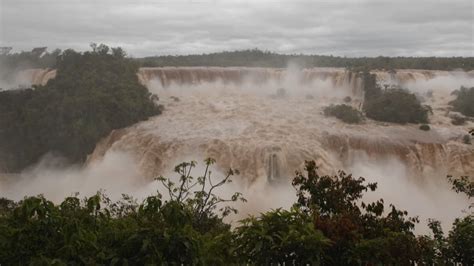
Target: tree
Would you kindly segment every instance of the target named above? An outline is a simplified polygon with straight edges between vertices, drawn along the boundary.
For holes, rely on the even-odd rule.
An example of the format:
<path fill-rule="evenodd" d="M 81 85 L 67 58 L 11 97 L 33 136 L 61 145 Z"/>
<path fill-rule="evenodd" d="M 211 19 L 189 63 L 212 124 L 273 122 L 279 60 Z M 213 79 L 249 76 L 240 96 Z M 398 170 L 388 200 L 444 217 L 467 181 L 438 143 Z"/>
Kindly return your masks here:
<path fill-rule="evenodd" d="M 456 218 L 450 231 L 447 237 L 446 237 L 441 228 L 441 222 L 434 220 L 429 220 L 428 225 L 432 231 L 433 237 L 424 236 L 419 238 L 419 242 L 420 250 L 423 255 L 424 261 L 425 264 L 446 265 L 452 265 L 460 262 L 463 265 L 470 265 L 474 259 L 474 217 L 472 213 L 469 213 L 465 218 Z M 474 184 L 470 178 L 466 176 L 462 176 L 457 178 L 448 175 L 448 180 L 452 185 L 452 189 L 458 193 L 465 194 L 470 200 L 474 195 Z M 472 204 L 468 208 L 472 208 Z"/>
<path fill-rule="evenodd" d="M 215 194 L 215 190 L 228 183 L 232 182 L 231 177 L 235 174 L 239 174 L 238 170 L 229 169 L 224 177 L 217 181 L 212 179 L 210 168 L 216 161 L 209 157 L 205 161 L 205 170 L 204 175 L 195 179 L 191 175 L 192 169 L 197 165 L 195 161 L 181 163 L 175 167 L 174 171 L 180 175 L 177 185 L 171 180 L 161 176 L 156 179 L 167 189 L 170 201 L 175 202 L 180 205 L 187 205 L 193 214 L 193 222 L 196 227 L 207 231 L 213 222 L 209 223 L 210 220 L 222 219 L 232 213 L 237 213 L 236 209 L 230 206 L 218 207 L 224 203 L 234 202 L 239 201 L 246 202 L 241 193 L 237 192 L 233 194 L 230 198 L 223 198 Z M 216 210 L 220 212 L 220 216 L 216 216 Z"/>
<path fill-rule="evenodd" d="M 118 201 L 111 201 L 103 192 L 81 199 L 76 195 L 66 198 L 61 204 L 55 204 L 42 196 L 27 197 L 18 202 L 0 198 L 0 263 L 8 265 L 77 265 L 81 264 L 130 265 L 284 265 L 435 265 L 470 265 L 474 257 L 474 219 L 472 214 L 456 220 L 446 237 L 438 220 L 428 220 L 433 235 L 414 236 L 413 231 L 417 218 L 409 218 L 406 211 L 402 211 L 393 206 L 385 210 L 383 199 L 370 203 L 362 202 L 363 193 L 376 190 L 377 185 L 341 172 L 334 176 L 319 176 L 314 160 L 305 162 L 305 172 L 297 172 L 293 182 L 297 195 L 297 201 L 290 210 L 277 209 L 244 219 L 234 229 L 222 219 L 234 208 L 225 205 L 243 199 L 239 192 L 228 198 L 220 198 L 215 192 L 229 182 L 236 171 L 231 169 L 223 177 L 215 179 L 211 177 L 210 170 L 214 160 L 206 158 L 204 175 L 195 178 L 191 174 L 196 162 L 186 162 L 174 167 L 179 180 L 160 177 L 156 179 L 169 195 L 166 200 L 159 192 L 139 202 L 126 194 Z M 467 178 L 451 179 L 455 190 L 471 196 Z"/>
<path fill-rule="evenodd" d="M 453 225 L 452 229 L 449 233 L 448 241 L 452 251 L 453 260 L 462 264 L 463 265 L 467 265 L 471 264 L 474 260 L 474 216 L 471 214 L 461 219 L 461 218 L 456 219 Z"/>
<path fill-rule="evenodd" d="M 326 249 L 324 263 L 342 265 L 365 264 L 408 264 L 416 259 L 417 255 L 413 249 L 416 240 L 412 231 L 418 218 L 406 218 L 408 212 L 398 210 L 392 204 L 389 213 L 384 217 L 384 205 L 383 199 L 369 204 L 357 202 L 362 198 L 363 192 L 376 189 L 377 183 L 364 184 L 365 179 L 361 177 L 357 179 L 341 171 L 335 176 L 322 176 L 318 175 L 315 161 L 307 161 L 305 165 L 306 175 L 298 171 L 292 183 L 297 192 L 297 205 L 314 219 L 315 228 L 322 231 L 324 235 L 330 239 L 331 243 L 330 247 Z"/>
<path fill-rule="evenodd" d="M 184 163 L 175 168 L 184 182 L 177 187 L 170 185 L 172 198 L 164 201 L 160 193 L 145 198 L 140 205 L 132 197 L 124 195 L 122 200 L 114 203 L 101 192 L 82 200 L 76 196 L 68 197 L 58 206 L 41 196 L 26 198 L 16 204 L 5 200 L 0 201 L 1 206 L 7 206 L 7 211 L 0 213 L 0 262 L 10 265 L 41 264 L 75 265 L 80 264 L 123 264 L 142 265 L 146 264 L 191 265 L 222 265 L 235 260 L 231 247 L 232 236 L 230 230 L 230 225 L 224 223 L 221 215 L 214 213 L 217 197 L 213 191 L 231 180 L 231 174 L 224 177 L 225 182 L 219 182 L 183 197 L 188 191 L 188 181 L 196 180 L 190 175 L 192 164 Z M 212 179 L 209 174 L 204 174 L 208 179 L 196 183 L 197 187 Z M 207 219 L 206 228 L 195 222 Z M 170 179 L 159 178 L 165 184 L 170 184 Z M 209 159 L 205 161 L 208 167 L 212 164 L 213 160 Z M 242 200 L 240 194 L 231 201 Z M 218 205 L 225 209 L 221 204 L 228 201 L 221 201 Z M 203 201 L 204 195 L 211 200 Z"/>
<path fill-rule="evenodd" d="M 327 116 L 333 116 L 341 120 L 346 123 L 355 124 L 362 122 L 363 118 L 363 114 L 354 108 L 348 105 L 342 104 L 339 105 L 331 105 L 325 108 L 324 109 L 324 115 Z"/>
<path fill-rule="evenodd" d="M 453 92 L 454 95 L 456 95 L 456 99 L 450 102 L 450 105 L 453 106 L 453 109 L 467 116 L 474 117 L 474 87 L 469 88 L 463 87 L 462 87 L 458 90 Z"/>
<path fill-rule="evenodd" d="M 380 121 L 405 124 L 406 123 L 428 123 L 428 118 L 429 108 L 421 105 L 415 95 L 401 89 L 389 89 L 383 92 L 379 97 L 371 99 L 365 101 L 363 107 L 366 116 L 372 119 Z"/>
<path fill-rule="evenodd" d="M 474 197 L 474 183 L 470 177 L 468 176 L 463 176 L 456 178 L 448 174 L 447 178 L 450 183 L 451 183 L 452 187 L 452 189 L 458 193 L 461 193 L 466 195 L 469 199 L 473 197 Z"/>
<path fill-rule="evenodd" d="M 318 55 L 282 54 L 256 49 L 247 49 L 249 50 L 228 51 L 206 54 L 184 55 L 172 56 L 168 55 L 140 58 L 136 60 L 143 66 L 147 67 L 170 66 L 239 66 L 284 68 L 291 62 L 296 62 L 301 66 L 310 68 L 313 67 L 335 67 L 346 68 L 355 72 L 379 69 L 391 70 L 396 69 L 419 69 L 446 70 L 463 69 L 467 71 L 474 69 L 473 57 L 385 57 L 381 56 L 377 57 L 362 57 L 354 58 Z"/>
<path fill-rule="evenodd" d="M 293 207 L 288 211 L 279 209 L 262 214 L 258 217 L 250 217 L 241 221 L 241 225 L 236 229 L 235 236 L 235 247 L 237 255 L 243 263 L 261 265 L 270 265 L 274 264 L 285 265 L 319 265 L 323 260 L 325 248 L 329 246 L 330 242 L 320 231 L 315 228 L 311 218 L 303 212 L 297 207 Z"/>
<path fill-rule="evenodd" d="M 83 162 L 87 155 L 91 153 L 100 139 L 108 135 L 112 130 L 126 127 L 161 113 L 162 108 L 154 103 L 146 87 L 139 83 L 136 73 L 139 67 L 131 60 L 124 57 L 124 51 L 120 48 L 113 48 L 111 55 L 109 46 L 92 44 L 92 51 L 81 53 L 71 50 L 67 50 L 59 54 L 57 60 L 57 75 L 44 86 L 39 86 L 28 90 L 0 92 L 0 107 L 0 128 L 7 129 L 0 132 L 0 148 L 5 154 L 0 154 L 0 161 L 7 162 L 5 168 L 11 171 L 19 171 L 25 167 L 36 162 L 40 157 L 49 152 L 60 154 L 72 162 Z"/>
<path fill-rule="evenodd" d="M 367 117 L 379 121 L 398 123 L 404 124 L 407 123 L 428 123 L 428 114 L 433 112 L 432 111 L 430 106 L 422 106 L 416 95 L 407 91 L 407 90 L 396 87 L 388 88 L 383 91 L 377 83 L 375 74 L 372 74 L 366 71 L 358 74 L 362 76 L 364 92 L 364 100 L 363 109 Z"/>

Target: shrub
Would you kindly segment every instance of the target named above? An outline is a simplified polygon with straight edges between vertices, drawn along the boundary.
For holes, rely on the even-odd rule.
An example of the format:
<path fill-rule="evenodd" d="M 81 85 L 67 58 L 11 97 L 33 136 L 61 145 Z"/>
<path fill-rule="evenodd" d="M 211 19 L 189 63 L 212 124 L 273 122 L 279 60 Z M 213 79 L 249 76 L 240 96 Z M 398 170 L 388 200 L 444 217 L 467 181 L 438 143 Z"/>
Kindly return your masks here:
<path fill-rule="evenodd" d="M 346 123 L 359 123 L 362 121 L 363 117 L 361 113 L 357 110 L 349 105 L 342 104 L 340 105 L 333 105 L 329 106 L 324 109 L 324 114 L 327 116 L 333 116 L 341 120 Z"/>
<path fill-rule="evenodd" d="M 460 90 L 455 91 L 451 94 L 453 94 L 457 96 L 457 98 L 449 103 L 452 105 L 454 110 L 459 112 L 466 116 L 469 116 L 474 117 L 474 87 L 469 88 L 463 87 L 461 87 Z"/>
<path fill-rule="evenodd" d="M 223 218 L 235 210 L 228 203 L 244 200 L 238 192 L 223 199 L 214 193 L 230 181 L 234 171 L 230 170 L 225 176 L 219 179 L 211 177 L 210 165 L 215 162 L 211 159 L 206 159 L 206 172 L 203 176 L 195 178 L 190 175 L 196 162 L 183 163 L 175 167 L 175 172 L 180 175 L 179 183 L 173 183 L 171 179 L 159 177 L 157 181 L 163 184 L 169 193 L 169 199 L 165 201 L 160 193 L 145 198 L 141 204 L 131 197 L 126 195 L 119 202 L 113 202 L 100 192 L 93 196 L 82 200 L 75 196 L 66 198 L 61 204 L 57 205 L 41 196 L 35 197 L 28 197 L 17 203 L 0 198 L 0 260 L 3 265 L 151 265 L 224 265 L 233 263 L 230 225 L 224 223 Z"/>
<path fill-rule="evenodd" d="M 155 178 L 167 195 L 166 200 L 160 193 L 147 197 L 141 203 L 126 194 L 120 201 L 113 202 L 101 192 L 82 200 L 76 196 L 67 197 L 61 204 L 55 204 L 42 196 L 26 197 L 17 203 L 0 197 L 0 262 L 6 265 L 277 265 L 459 265 L 469 265 L 473 258 L 474 240 L 474 218 L 472 214 L 456 220 L 448 234 L 444 234 L 439 220 L 428 220 L 432 235 L 414 236 L 414 228 L 418 220 L 392 205 L 387 209 L 383 198 L 369 203 L 365 202 L 365 193 L 377 189 L 377 183 L 367 183 L 363 177 L 356 178 L 341 171 L 331 176 L 318 174 L 316 161 L 306 161 L 304 172 L 297 171 L 292 183 L 296 191 L 296 202 L 290 210 L 277 209 L 244 219 L 234 228 L 224 221 L 224 217 L 236 210 L 230 204 L 244 200 L 238 192 L 222 198 L 217 191 L 229 183 L 236 170 L 231 169 L 218 180 L 211 175 L 211 166 L 215 161 L 209 158 L 205 160 L 204 174 L 195 178 L 191 174 L 197 162 L 184 162 L 174 168 L 178 176 L 173 179 L 161 177 Z M 468 176 L 456 178 L 448 176 L 452 189 L 472 199 L 474 193 L 474 184 Z"/>
<path fill-rule="evenodd" d="M 428 113 L 430 112 L 430 108 L 426 106 L 422 106 L 414 94 L 402 89 L 389 89 L 382 92 L 378 97 L 366 99 L 363 108 L 367 117 L 379 121 L 398 123 L 404 124 L 407 123 L 428 123 Z"/>
<path fill-rule="evenodd" d="M 305 165 L 305 173 L 297 171 L 297 176 L 293 179 L 292 184 L 297 191 L 297 205 L 305 212 L 313 216 L 315 227 L 322 231 L 324 235 L 331 240 L 331 246 L 326 250 L 321 265 L 353 265 L 352 262 L 359 261 L 361 265 L 408 265 L 417 255 L 413 249 L 415 240 L 412 231 L 418 220 L 407 216 L 407 212 L 397 209 L 392 204 L 390 209 L 385 212 L 383 199 L 369 203 L 361 202 L 365 191 L 375 191 L 378 183 L 366 183 L 364 177 L 356 178 L 341 171 L 336 176 L 319 176 L 315 161 L 307 161 Z"/>
<path fill-rule="evenodd" d="M 399 123 L 428 123 L 428 113 L 433 111 L 429 106 L 422 106 L 416 95 L 405 90 L 396 87 L 392 87 L 382 90 L 376 80 L 376 76 L 368 72 L 365 72 L 360 75 L 363 81 L 364 97 L 364 102 L 363 109 L 367 117 L 379 121 Z"/>
<path fill-rule="evenodd" d="M 56 78 L 51 80 L 44 86 L 39 86 L 32 89 L 0 92 L 0 128 L 5 130 L 0 130 L 0 150 L 6 154 L 0 155 L 0 159 L 9 171 L 18 171 L 31 164 L 36 162 L 40 157 L 49 152 L 57 152 L 73 162 L 82 162 L 93 150 L 97 142 L 115 129 L 126 127 L 160 113 L 161 109 L 153 101 L 146 87 L 139 83 L 137 76 L 138 65 L 126 57 L 120 48 L 110 48 L 104 45 L 92 45 L 93 51 L 79 53 L 68 49 L 58 56 Z"/>
<path fill-rule="evenodd" d="M 424 124 L 420 126 L 419 129 L 425 131 L 429 131 L 430 130 L 430 126 L 426 124 Z"/>
<path fill-rule="evenodd" d="M 453 224 L 453 227 L 449 234 L 448 240 L 452 250 L 452 254 L 454 261 L 459 262 L 463 265 L 467 265 L 472 264 L 474 260 L 474 216 L 472 215 L 461 219 L 457 218 Z"/>
<path fill-rule="evenodd" d="M 319 265 L 324 254 L 324 249 L 330 246 L 330 241 L 314 226 L 313 221 L 310 216 L 303 212 L 298 208 L 293 208 L 289 211 L 279 209 L 262 214 L 258 217 L 250 217 L 241 221 L 242 225 L 236 229 L 235 239 L 237 255 L 246 265 L 271 265 L 275 264 L 282 265 Z"/>

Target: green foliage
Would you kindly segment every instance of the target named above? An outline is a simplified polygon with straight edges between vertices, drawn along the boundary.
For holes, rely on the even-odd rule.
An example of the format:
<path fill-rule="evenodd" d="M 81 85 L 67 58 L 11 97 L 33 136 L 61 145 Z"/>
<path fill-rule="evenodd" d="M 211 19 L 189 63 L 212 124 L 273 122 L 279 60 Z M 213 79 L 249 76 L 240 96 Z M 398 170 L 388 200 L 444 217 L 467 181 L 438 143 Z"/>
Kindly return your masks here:
<path fill-rule="evenodd" d="M 365 102 L 369 102 L 370 100 L 375 99 L 381 96 L 382 94 L 382 90 L 378 84 L 376 79 L 376 75 L 372 74 L 368 71 L 364 71 L 362 72 L 358 72 L 361 77 L 363 82 L 364 96 L 364 100 Z"/>
<path fill-rule="evenodd" d="M 463 265 L 468 265 L 473 263 L 474 259 L 474 215 L 470 215 L 462 219 L 456 219 L 453 225 L 453 229 L 449 233 L 448 242 L 449 240 L 449 246 L 451 247 L 453 260 L 462 264 Z"/>
<path fill-rule="evenodd" d="M 175 167 L 174 171 L 180 175 L 177 185 L 171 180 L 161 176 L 155 179 L 160 181 L 163 186 L 168 191 L 168 195 L 171 201 L 181 205 L 185 205 L 189 208 L 193 215 L 193 225 L 203 231 L 210 230 L 209 226 L 214 226 L 214 221 L 219 219 L 219 217 L 225 217 L 232 213 L 237 213 L 236 209 L 229 206 L 218 208 L 222 203 L 227 203 L 239 201 L 246 202 L 241 193 L 237 192 L 228 198 L 223 198 L 214 194 L 215 189 L 232 182 L 231 177 L 235 174 L 239 174 L 238 170 L 229 169 L 226 176 L 216 182 L 211 176 L 210 166 L 215 163 L 214 159 L 209 158 L 205 160 L 206 167 L 204 174 L 196 179 L 190 175 L 196 164 L 194 161 L 181 163 Z M 220 216 L 216 215 L 216 211 L 220 212 Z"/>
<path fill-rule="evenodd" d="M 363 107 L 367 117 L 379 121 L 405 124 L 406 123 L 428 123 L 428 109 L 422 106 L 419 101 L 415 96 L 415 95 L 401 89 L 390 89 L 383 92 L 380 97 L 365 102 Z"/>
<path fill-rule="evenodd" d="M 461 87 L 460 89 L 452 93 L 456 95 L 456 99 L 450 103 L 453 107 L 454 110 L 459 112 L 466 116 L 474 117 L 474 87 L 469 88 L 463 87 Z"/>
<path fill-rule="evenodd" d="M 367 117 L 379 121 L 405 124 L 406 123 L 428 123 L 428 114 L 430 111 L 430 107 L 421 105 L 419 101 L 414 94 L 402 89 L 386 89 L 388 90 L 380 91 L 375 90 L 373 91 L 369 90 L 371 96 L 366 95 L 363 107 L 363 109 Z"/>
<path fill-rule="evenodd" d="M 318 175 L 315 161 L 306 161 L 305 174 L 298 172 L 293 181 L 293 185 L 296 189 L 298 198 L 297 205 L 314 218 L 315 227 L 323 232 L 323 234 L 331 240 L 331 245 L 325 252 L 325 258 L 323 264 L 338 265 L 369 264 L 408 264 L 416 259 L 417 255 L 413 249 L 417 241 L 412 233 L 415 223 L 419 221 L 415 218 L 406 218 L 407 212 L 398 210 L 393 205 L 388 213 L 384 216 L 384 208 L 383 199 L 367 204 L 363 202 L 359 204 L 364 192 L 369 190 L 374 191 L 377 187 L 376 183 L 364 184 L 365 179 L 361 177 L 357 179 L 341 171 L 335 176 L 322 176 Z"/>
<path fill-rule="evenodd" d="M 149 117 L 160 113 L 160 108 L 154 104 L 147 89 L 140 84 L 136 75 L 138 65 L 124 57 L 124 52 L 119 48 L 112 48 L 109 54 L 110 48 L 104 45 L 92 45 L 94 51 L 79 53 L 68 49 L 58 56 L 57 63 L 57 74 L 55 79 L 51 80 L 45 85 L 26 90 L 0 92 L 0 141 L 1 161 L 7 163 L 2 167 L 8 171 L 17 171 L 35 162 L 43 155 L 48 152 L 57 152 L 74 162 L 83 161 L 94 148 L 97 142 L 115 129 L 126 127 Z"/>
<path fill-rule="evenodd" d="M 208 168 L 214 161 L 208 158 L 206 172 L 196 185 L 210 185 L 196 190 L 192 194 L 187 186 L 188 182 L 195 179 L 187 172 L 191 172 L 190 162 L 175 167 L 182 181 L 178 187 L 171 186 L 171 193 L 173 197 L 168 200 L 163 200 L 161 194 L 147 197 L 140 205 L 132 198 L 124 194 L 122 201 L 113 202 L 100 192 L 93 196 L 82 200 L 76 196 L 67 198 L 58 206 L 42 197 L 28 197 L 16 204 L 5 200 L 1 200 L 2 211 L 0 217 L 0 263 L 8 265 L 22 265 L 32 263 L 71 265 L 120 264 L 145 265 L 145 264 L 166 265 L 222 265 L 235 259 L 228 248 L 231 244 L 232 236 L 229 225 L 223 223 L 222 219 L 228 212 L 218 215 L 212 211 L 226 201 L 213 194 L 215 190 L 231 180 L 232 172 L 222 178 L 226 182 L 209 183 L 211 179 Z M 231 198 L 230 203 L 242 199 L 240 194 Z M 159 178 L 165 184 L 170 184 L 171 179 Z M 8 206 L 6 212 L 2 206 Z"/>
<path fill-rule="evenodd" d="M 160 193 L 146 198 L 140 203 L 125 194 L 120 201 L 113 202 L 101 192 L 88 198 L 80 199 L 75 194 L 57 205 L 41 196 L 27 197 L 18 203 L 0 198 L 0 263 L 7 265 L 232 265 L 412 265 L 452 265 L 459 263 L 470 266 L 474 253 L 474 217 L 470 215 L 456 220 L 447 236 L 442 232 L 440 221 L 430 220 L 428 224 L 432 231 L 432 235 L 415 236 L 412 231 L 418 219 L 407 217 L 407 212 L 399 210 L 392 206 L 385 211 L 383 199 L 370 203 L 361 202 L 364 192 L 376 190 L 377 185 L 343 172 L 333 176 L 319 176 L 314 160 L 306 162 L 305 173 L 298 172 L 292 182 L 297 194 L 297 201 L 290 210 L 277 209 L 244 219 L 234 229 L 222 219 L 234 210 L 224 204 L 244 200 L 238 192 L 227 199 L 218 197 L 216 190 L 229 183 L 236 170 L 231 170 L 219 179 L 212 178 L 210 168 L 214 160 L 206 159 L 204 174 L 195 179 L 191 173 L 197 163 L 187 162 L 176 166 L 177 180 L 160 177 L 155 180 L 169 193 L 166 200 Z M 472 183 L 468 177 L 450 179 L 455 190 L 472 198 Z"/>
<path fill-rule="evenodd" d="M 419 129 L 425 131 L 429 131 L 430 130 L 430 126 L 426 124 L 421 124 L 423 125 L 420 125 Z"/>
<path fill-rule="evenodd" d="M 241 221 L 242 225 L 236 229 L 235 249 L 238 257 L 242 259 L 242 262 L 259 265 L 283 264 L 292 265 L 319 265 L 324 255 L 324 249 L 330 245 L 329 240 L 323 235 L 321 231 L 315 229 L 311 217 L 302 212 L 299 208 L 295 207 L 288 211 L 279 209 L 265 213 L 257 217 L 251 217 Z"/>
<path fill-rule="evenodd" d="M 447 176 L 448 180 L 452 185 L 452 189 L 458 193 L 462 193 L 469 197 L 470 198 L 474 197 L 474 182 L 471 178 L 467 176 L 463 176 L 456 178 L 452 176 Z"/>
<path fill-rule="evenodd" d="M 474 69 L 474 61 L 472 57 L 452 57 L 448 58 L 434 57 L 363 57 L 353 58 L 333 56 L 292 54 L 290 55 L 279 54 L 267 51 L 263 51 L 256 49 L 251 50 L 231 51 L 226 51 L 218 53 L 195 55 L 166 56 L 148 57 L 138 59 L 141 65 L 146 67 L 167 66 L 235 66 L 260 67 L 277 67 L 282 68 L 287 67 L 290 62 L 295 62 L 304 67 L 337 67 L 348 68 L 355 71 L 377 69 L 419 69 L 448 70 L 459 69 L 470 70 Z"/>
<path fill-rule="evenodd" d="M 341 120 L 346 123 L 352 123 L 350 124 L 359 123 L 363 120 L 363 114 L 354 108 L 348 105 L 342 104 L 339 105 L 331 105 L 325 108 L 324 111 L 325 116 L 333 116 Z"/>
<path fill-rule="evenodd" d="M 173 56 L 169 55 L 161 56 L 155 56 L 135 59 L 140 65 L 146 67 L 169 66 L 236 66 L 259 67 L 277 67 L 282 68 L 287 67 L 290 62 L 296 62 L 300 65 L 306 67 L 339 67 L 351 69 L 357 72 L 375 69 L 415 69 L 448 70 L 463 69 L 467 71 L 474 69 L 474 61 L 472 57 L 386 57 L 382 56 L 376 57 L 362 57 L 354 58 L 322 55 L 282 54 L 256 49 L 249 50 L 229 51 L 207 54 L 183 55 Z M 58 50 L 51 52 L 47 52 L 45 47 L 38 47 L 29 52 L 10 53 L 10 49 L 4 49 L 0 50 L 0 64 L 6 69 L 16 70 L 30 68 L 54 68 L 56 61 L 56 56 L 62 51 Z M 124 54 L 122 50 L 115 50 L 115 52 L 113 47 L 110 52 L 117 55 Z M 40 52 L 44 52 L 42 57 L 40 53 Z"/>
<path fill-rule="evenodd" d="M 432 112 L 431 107 L 427 106 L 422 106 L 420 102 L 415 95 L 403 89 L 397 88 L 391 88 L 382 90 L 376 81 L 376 76 L 367 72 L 361 73 L 364 86 L 364 100 L 363 109 L 367 117 L 379 121 L 405 124 L 406 123 L 428 123 L 428 114 Z"/>
<path fill-rule="evenodd" d="M 418 239 L 418 250 L 421 255 L 419 263 L 426 265 L 471 265 L 474 259 L 474 217 L 472 213 L 463 218 L 457 218 L 454 222 L 452 227 L 447 237 L 443 232 L 440 222 L 435 220 L 429 220 L 428 226 L 430 227 L 433 236 L 420 236 Z M 455 178 L 448 176 L 448 180 L 452 185 L 453 190 L 459 193 L 465 194 L 470 200 L 474 195 L 474 184 L 470 178 L 466 176 Z M 472 203 L 469 208 L 473 207 Z"/>

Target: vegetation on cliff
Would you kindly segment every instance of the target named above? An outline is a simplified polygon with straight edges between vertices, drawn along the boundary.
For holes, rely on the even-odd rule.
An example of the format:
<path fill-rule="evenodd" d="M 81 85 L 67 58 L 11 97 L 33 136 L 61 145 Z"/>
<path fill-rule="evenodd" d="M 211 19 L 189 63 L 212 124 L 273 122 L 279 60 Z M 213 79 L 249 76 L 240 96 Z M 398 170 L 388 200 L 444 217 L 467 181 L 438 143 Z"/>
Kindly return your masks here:
<path fill-rule="evenodd" d="M 341 120 L 346 123 L 355 124 L 359 123 L 363 120 L 363 116 L 361 112 L 351 106 L 345 104 L 341 104 L 339 105 L 331 105 L 327 107 L 324 108 L 324 115 L 327 116 L 332 116 L 337 118 Z"/>
<path fill-rule="evenodd" d="M 474 69 L 474 61 L 472 57 L 388 57 L 384 56 L 372 57 L 346 57 L 327 55 L 280 54 L 272 52 L 256 49 L 246 50 L 228 51 L 206 54 L 153 56 L 135 59 L 142 67 L 177 66 L 218 66 L 227 67 L 231 66 L 254 67 L 273 67 L 282 68 L 287 67 L 289 63 L 296 63 L 304 67 L 338 67 L 347 68 L 355 71 L 359 71 L 375 69 L 417 69 L 440 70 L 448 70 L 463 69 L 467 71 Z M 35 48 L 30 52 L 10 53 L 10 47 L 3 47 L 6 49 L 0 50 L 0 70 L 2 65 L 7 69 L 42 68 L 53 68 L 56 64 L 56 56 L 60 54 L 61 50 L 56 50 L 50 53 L 46 52 L 46 47 Z"/>
<path fill-rule="evenodd" d="M 466 116 L 474 117 L 474 87 L 469 88 L 463 87 L 460 88 L 460 89 L 453 92 L 454 95 L 456 95 L 456 99 L 450 103 L 453 107 L 454 110 L 461 113 Z"/>
<path fill-rule="evenodd" d="M 374 120 L 388 122 L 405 124 L 406 123 L 428 123 L 428 116 L 431 111 L 430 106 L 423 106 L 417 98 L 416 95 L 406 90 L 399 88 L 391 88 L 383 89 L 377 84 L 375 75 L 367 72 L 361 73 L 364 83 L 364 100 L 363 109 L 367 117 Z"/>
<path fill-rule="evenodd" d="M 55 79 L 51 80 L 44 86 L 38 86 L 32 89 L 7 91 L 0 92 L 0 161 L 5 165 L 0 165 L 0 169 L 11 171 L 17 171 L 35 162 L 44 154 L 50 152 L 59 153 L 74 162 L 83 161 L 86 157 L 92 151 L 99 140 L 107 135 L 114 129 L 126 127 L 149 117 L 160 113 L 160 108 L 154 104 L 146 87 L 140 84 L 136 75 L 139 66 L 131 60 L 126 58 L 124 52 L 119 48 L 110 48 L 104 45 L 92 45 L 93 50 L 83 53 L 67 50 L 60 54 L 57 59 L 57 74 Z"/>
<path fill-rule="evenodd" d="M 358 71 L 362 70 L 381 69 L 417 69 L 440 70 L 450 70 L 459 69 L 470 70 L 474 69 L 474 61 L 472 57 L 388 57 L 384 56 L 374 57 L 359 57 L 353 58 L 328 55 L 311 55 L 293 54 L 289 55 L 276 53 L 257 49 L 250 50 L 229 51 L 207 54 L 192 55 L 160 56 L 142 58 L 138 60 L 142 66 L 148 67 L 165 66 L 224 66 L 269 67 L 275 67 L 282 68 L 287 67 L 289 63 L 296 63 L 304 67 L 339 67 L 352 69 Z"/>
<path fill-rule="evenodd" d="M 417 219 L 408 217 L 406 212 L 392 206 L 386 211 L 383 199 L 370 203 L 361 202 L 364 192 L 376 190 L 378 184 L 365 182 L 364 178 L 355 178 L 343 172 L 335 176 L 319 176 L 314 160 L 306 162 L 305 172 L 297 172 L 293 182 L 298 200 L 290 210 L 277 209 L 244 219 L 234 229 L 222 219 L 234 210 L 225 204 L 244 199 L 238 192 L 227 198 L 222 198 L 215 194 L 216 190 L 229 183 L 235 171 L 231 170 L 223 178 L 216 180 L 210 176 L 210 166 L 214 161 L 208 158 L 204 174 L 196 179 L 191 174 L 195 162 L 179 164 L 174 170 L 180 175 L 177 181 L 161 177 L 156 180 L 163 185 L 169 196 L 158 194 L 147 197 L 141 204 L 127 195 L 121 201 L 113 202 L 101 193 L 83 200 L 75 196 L 66 198 L 59 206 L 41 196 L 24 198 L 20 203 L 0 198 L 0 263 L 8 265 L 27 264 L 69 265 L 84 264 L 142 265 L 147 264 L 188 265 L 237 265 L 250 264 L 265 265 L 276 264 L 299 265 L 426 265 L 452 265 L 458 262 L 468 266 L 474 258 L 474 219 L 472 214 L 456 220 L 448 236 L 444 235 L 438 221 L 431 220 L 429 224 L 433 235 L 416 236 L 413 232 Z M 472 197 L 472 183 L 466 178 L 457 179 L 451 178 L 454 190 Z"/>

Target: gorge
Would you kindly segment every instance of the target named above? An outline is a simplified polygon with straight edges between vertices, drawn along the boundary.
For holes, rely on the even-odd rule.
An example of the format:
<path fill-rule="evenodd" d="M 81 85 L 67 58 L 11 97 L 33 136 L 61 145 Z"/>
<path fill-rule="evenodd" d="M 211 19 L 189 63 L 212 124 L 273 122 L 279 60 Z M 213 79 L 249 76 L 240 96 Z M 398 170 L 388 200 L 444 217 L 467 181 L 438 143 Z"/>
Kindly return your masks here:
<path fill-rule="evenodd" d="M 416 94 L 423 103 L 431 106 L 433 112 L 430 116 L 430 131 L 421 131 L 418 125 L 410 124 L 403 125 L 374 121 L 367 119 L 361 124 L 346 124 L 337 119 L 323 116 L 323 108 L 331 104 L 347 103 L 360 111 L 364 96 L 362 80 L 357 73 L 341 68 L 320 68 L 302 69 L 294 65 L 285 69 L 230 67 L 175 67 L 141 68 L 137 74 L 139 79 L 157 98 L 157 102 L 165 107 L 162 114 L 126 128 L 116 130 L 98 143 L 93 153 L 89 155 L 85 168 L 95 168 L 103 161 L 110 166 L 110 156 L 116 159 L 117 154 L 125 154 L 133 162 L 130 170 L 123 169 L 123 173 L 135 176 L 122 184 L 148 184 L 156 176 L 169 174 L 174 165 L 186 160 L 202 160 L 208 157 L 216 159 L 218 172 L 224 172 L 230 167 L 240 170 L 239 182 L 241 189 L 255 195 L 261 203 L 260 207 L 244 207 L 244 214 L 277 207 L 287 201 L 269 202 L 256 195 L 269 189 L 268 185 L 281 189 L 280 183 L 288 190 L 295 170 L 302 170 L 305 160 L 315 159 L 321 173 L 334 174 L 340 169 L 381 183 L 384 198 L 394 201 L 406 200 L 393 190 L 404 189 L 409 193 L 413 184 L 420 200 L 432 207 L 423 206 L 427 218 L 436 215 L 436 195 L 441 195 L 438 200 L 450 203 L 449 217 L 455 217 L 465 205 L 464 200 L 445 192 L 449 189 L 445 181 L 446 175 L 474 175 L 474 147 L 463 142 L 463 138 L 474 125 L 472 120 L 461 126 L 451 125 L 452 112 L 448 103 L 455 97 L 450 93 L 462 86 L 474 86 L 474 72 L 414 70 L 372 71 L 381 87 L 400 86 Z M 39 86 L 55 76 L 55 69 L 37 69 L 20 72 L 22 80 Z M 400 205 L 410 210 L 410 203 L 405 202 Z M 80 190 L 81 184 L 72 189 Z"/>

